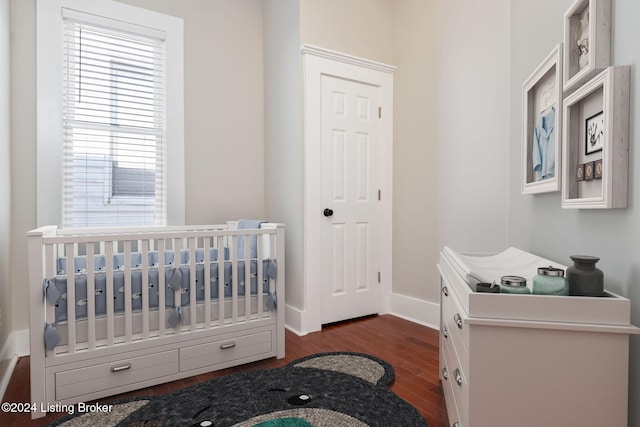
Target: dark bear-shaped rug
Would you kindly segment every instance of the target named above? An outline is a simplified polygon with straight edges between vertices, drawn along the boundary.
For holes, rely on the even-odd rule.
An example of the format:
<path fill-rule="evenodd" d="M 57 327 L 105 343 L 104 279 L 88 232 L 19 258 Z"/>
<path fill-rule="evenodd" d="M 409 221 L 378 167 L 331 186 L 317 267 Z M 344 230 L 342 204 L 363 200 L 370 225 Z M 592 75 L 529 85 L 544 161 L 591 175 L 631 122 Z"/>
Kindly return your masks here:
<path fill-rule="evenodd" d="M 165 395 L 136 398 L 110 402 L 111 408 L 107 413 L 89 413 L 67 416 L 55 422 L 52 426 L 76 427 L 85 426 L 162 426 L 247 427 L 251 426 L 268 427 L 352 427 L 427 426 L 426 422 L 416 409 L 392 392 L 388 387 L 394 379 L 394 371 L 391 365 L 372 356 L 356 353 L 322 353 L 296 360 L 280 368 L 238 373 L 218 378 Z"/>

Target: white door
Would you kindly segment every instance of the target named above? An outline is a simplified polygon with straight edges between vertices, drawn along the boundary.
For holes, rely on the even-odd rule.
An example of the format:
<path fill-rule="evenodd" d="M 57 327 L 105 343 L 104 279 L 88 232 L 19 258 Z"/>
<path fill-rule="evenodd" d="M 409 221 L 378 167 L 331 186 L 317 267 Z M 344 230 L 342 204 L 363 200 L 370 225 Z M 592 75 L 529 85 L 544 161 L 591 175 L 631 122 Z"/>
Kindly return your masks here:
<path fill-rule="evenodd" d="M 321 245 L 322 249 L 322 323 L 324 324 L 379 312 L 379 265 L 377 243 L 379 209 L 378 174 L 378 127 L 379 89 L 374 86 L 324 75 L 322 79 L 321 171 L 322 175 L 322 212 L 317 213 L 323 216 Z"/>

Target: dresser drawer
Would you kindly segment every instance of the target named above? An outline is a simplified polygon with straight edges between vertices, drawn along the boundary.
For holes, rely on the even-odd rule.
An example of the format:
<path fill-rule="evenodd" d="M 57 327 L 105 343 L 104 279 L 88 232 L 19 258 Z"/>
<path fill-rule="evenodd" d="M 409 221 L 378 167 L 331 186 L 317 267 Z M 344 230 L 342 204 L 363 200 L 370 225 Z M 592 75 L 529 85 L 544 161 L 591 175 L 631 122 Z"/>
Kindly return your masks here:
<path fill-rule="evenodd" d="M 205 343 L 198 345 L 191 346 L 180 349 L 180 371 L 183 372 L 196 369 L 208 367 L 213 368 L 221 368 L 224 366 L 217 366 L 244 359 L 267 354 L 275 351 L 272 344 L 273 330 L 266 330 L 259 332 L 249 333 L 228 339 Z"/>
<path fill-rule="evenodd" d="M 178 350 L 174 350 L 132 358 L 124 358 L 118 361 L 100 364 L 88 367 L 59 372 L 55 374 L 55 392 L 56 400 L 60 401 L 92 393 L 99 392 L 177 373 L 178 369 Z"/>
<path fill-rule="evenodd" d="M 451 426 L 462 427 L 467 427 L 468 401 L 467 403 L 468 395 L 466 379 L 461 371 L 457 362 L 453 348 L 449 343 L 441 350 L 441 355 L 442 359 L 440 376 L 447 405 L 448 415 Z M 458 377 L 461 381 L 459 384 Z"/>
<path fill-rule="evenodd" d="M 466 315 L 455 294 L 450 290 L 443 286 L 441 301 L 441 335 L 445 341 L 452 342 L 460 358 L 462 365 L 465 369 L 468 367 L 467 358 L 469 343 L 469 325 L 465 323 Z"/>

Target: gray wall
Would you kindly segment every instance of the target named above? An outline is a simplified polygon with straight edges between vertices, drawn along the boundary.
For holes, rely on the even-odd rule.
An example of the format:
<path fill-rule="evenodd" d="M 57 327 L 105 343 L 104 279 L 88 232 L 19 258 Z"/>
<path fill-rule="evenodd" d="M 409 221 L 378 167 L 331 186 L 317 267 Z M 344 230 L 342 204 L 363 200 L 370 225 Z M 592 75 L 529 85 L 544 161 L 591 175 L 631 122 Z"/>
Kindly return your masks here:
<path fill-rule="evenodd" d="M 8 341 L 8 337 L 11 332 L 11 318 L 10 257 L 10 186 L 11 180 L 10 147 L 10 33 L 10 19 L 9 0 L 0 0 L 0 380 L 2 379 L 7 367 L 10 355 L 8 349 L 5 350 L 5 345 Z M 7 354 L 2 354 L 4 349 Z"/>
<path fill-rule="evenodd" d="M 599 267 L 604 271 L 606 288 L 632 299 L 632 322 L 640 326 L 640 210 L 638 204 L 640 200 L 640 179 L 637 166 L 640 162 L 640 151 L 636 147 L 640 129 L 636 126 L 640 102 L 637 95 L 640 79 L 637 69 L 640 59 L 638 44 L 640 37 L 640 3 L 636 0 L 614 0 L 612 30 L 612 65 L 631 65 L 631 102 L 629 200 L 629 208 L 617 210 L 562 210 L 560 192 L 531 196 L 520 195 L 521 117 L 522 83 L 542 60 L 563 37 L 563 15 L 574 0 L 511 0 L 511 85 L 510 108 L 512 115 L 510 122 L 509 172 L 509 244 L 570 265 L 569 256 L 573 254 L 588 254 L 600 257 Z M 640 367 L 637 362 L 640 358 L 640 337 L 634 335 L 631 339 L 630 370 L 630 412 L 629 425 L 640 426 Z"/>
<path fill-rule="evenodd" d="M 286 249 L 286 304 L 300 309 L 303 305 L 303 237 L 304 230 L 303 213 L 304 193 L 302 119 L 302 80 L 300 60 L 300 19 L 299 0 L 265 0 L 263 24 L 264 28 L 265 130 L 265 206 L 267 218 L 272 221 L 285 223 Z"/>

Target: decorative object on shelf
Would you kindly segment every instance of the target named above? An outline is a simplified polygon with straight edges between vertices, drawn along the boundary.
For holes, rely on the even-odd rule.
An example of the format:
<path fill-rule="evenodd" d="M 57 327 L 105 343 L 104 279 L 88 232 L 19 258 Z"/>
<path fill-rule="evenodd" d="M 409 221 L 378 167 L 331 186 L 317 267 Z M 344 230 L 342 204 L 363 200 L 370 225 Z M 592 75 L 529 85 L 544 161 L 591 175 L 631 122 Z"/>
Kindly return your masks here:
<path fill-rule="evenodd" d="M 626 208 L 628 200 L 628 153 L 630 92 L 629 87 L 630 66 L 612 66 L 603 71 L 563 100 L 562 174 L 562 208 L 585 208 L 595 209 Z M 584 165 L 583 180 L 579 175 L 580 165 Z M 589 128 L 592 132 L 593 145 L 589 133 Z"/>
<path fill-rule="evenodd" d="M 600 179 L 602 178 L 603 168 L 602 163 L 602 159 L 601 159 L 594 161 L 594 179 Z"/>
<path fill-rule="evenodd" d="M 578 164 L 576 168 L 576 181 L 583 181 L 584 179 L 584 164 Z"/>
<path fill-rule="evenodd" d="M 568 282 L 564 276 L 564 270 L 550 266 L 548 267 L 542 267 L 538 268 L 537 274 L 533 279 L 533 286 L 532 293 L 534 294 L 547 295 L 569 295 L 569 286 Z"/>
<path fill-rule="evenodd" d="M 601 111 L 586 119 L 585 124 L 585 156 L 596 152 L 602 151 L 604 143 L 604 115 L 603 111 Z"/>
<path fill-rule="evenodd" d="M 565 92 L 570 92 L 602 70 L 610 65 L 611 21 L 611 0 L 576 0 L 565 13 L 564 32 L 564 67 L 563 80 Z"/>
<path fill-rule="evenodd" d="M 589 8 L 585 7 L 583 11 L 579 15 L 579 19 L 576 25 L 575 37 L 576 45 L 573 52 L 576 57 L 577 55 L 579 68 L 581 69 L 587 66 L 589 61 L 588 55 L 589 51 Z"/>
<path fill-rule="evenodd" d="M 500 286 L 494 283 L 482 282 L 476 284 L 476 292 L 493 293 L 499 293 L 500 291 Z"/>
<path fill-rule="evenodd" d="M 603 278 L 603 272 L 595 266 L 599 259 L 597 256 L 574 255 L 570 257 L 574 264 L 571 267 L 567 268 L 566 277 L 569 284 L 569 294 L 575 296 L 587 296 L 598 297 L 604 295 Z"/>
<path fill-rule="evenodd" d="M 507 275 L 507 276 L 501 276 L 500 293 L 523 294 L 529 294 L 530 292 L 529 288 L 526 285 L 527 283 L 525 278 L 519 276 Z"/>
<path fill-rule="evenodd" d="M 556 191 L 560 190 L 561 142 L 560 138 L 562 126 L 562 44 L 558 44 L 548 55 L 527 80 L 523 85 L 522 189 L 522 194 L 532 194 Z"/>
<path fill-rule="evenodd" d="M 587 181 L 592 180 L 594 177 L 594 162 L 588 162 L 584 164 L 584 180 Z"/>

